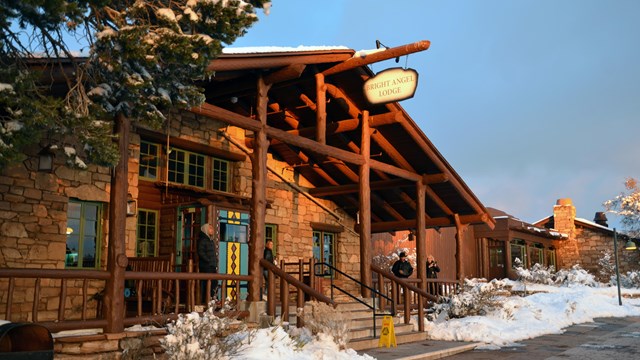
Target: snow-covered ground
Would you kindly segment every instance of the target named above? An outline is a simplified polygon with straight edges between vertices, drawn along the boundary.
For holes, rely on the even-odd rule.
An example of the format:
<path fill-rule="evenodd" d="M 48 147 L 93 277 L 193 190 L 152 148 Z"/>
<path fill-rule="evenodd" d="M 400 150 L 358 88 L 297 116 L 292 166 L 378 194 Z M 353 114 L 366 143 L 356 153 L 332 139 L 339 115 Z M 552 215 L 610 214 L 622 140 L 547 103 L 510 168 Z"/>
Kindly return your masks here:
<path fill-rule="evenodd" d="M 486 343 L 482 348 L 489 349 L 512 345 L 519 341 L 547 334 L 562 333 L 563 329 L 573 324 L 592 322 L 594 318 L 640 316 L 640 289 L 622 289 L 622 307 L 618 303 L 618 295 L 616 286 L 602 287 L 591 287 L 582 285 L 558 286 L 527 284 L 526 291 L 533 294 L 526 296 L 511 296 L 505 298 L 502 307 L 483 316 L 472 316 L 456 319 L 438 319 L 426 322 L 426 329 L 431 339 L 440 340 L 479 342 Z M 350 349 L 340 350 L 329 335 L 312 336 L 308 331 L 295 329 L 288 333 L 281 326 L 234 334 L 242 340 L 242 345 L 232 359 L 258 359 L 263 360 L 292 359 L 373 359 L 367 355 L 361 355 Z M 524 290 L 523 283 L 506 281 L 511 285 L 513 290 Z M 0 319 L 0 324 L 7 322 Z"/>

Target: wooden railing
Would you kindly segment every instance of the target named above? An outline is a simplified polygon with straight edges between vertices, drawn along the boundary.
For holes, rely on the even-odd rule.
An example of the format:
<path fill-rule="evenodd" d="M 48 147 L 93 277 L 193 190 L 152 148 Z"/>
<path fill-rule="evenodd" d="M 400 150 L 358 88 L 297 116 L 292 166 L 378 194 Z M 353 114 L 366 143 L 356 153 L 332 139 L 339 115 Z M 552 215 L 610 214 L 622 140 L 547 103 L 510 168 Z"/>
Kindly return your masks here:
<path fill-rule="evenodd" d="M 437 293 L 431 293 L 424 290 L 420 287 L 421 281 L 418 279 L 412 279 L 398 278 L 389 271 L 384 270 L 372 264 L 371 269 L 375 275 L 373 278 L 374 286 L 381 293 L 392 299 L 393 304 L 387 304 L 385 298 L 381 298 L 380 308 L 394 307 L 403 310 L 405 324 L 410 324 L 411 310 L 417 310 L 418 314 L 418 319 L 424 319 L 424 310 L 440 300 L 442 295 L 447 294 L 452 294 L 455 290 L 459 288 L 459 283 L 455 281 L 435 279 L 428 279 L 426 284 L 428 288 L 439 289 Z M 419 331 L 424 331 L 424 321 L 418 321 Z"/>
<path fill-rule="evenodd" d="M 107 321 L 100 313 L 102 305 L 101 291 L 110 275 L 107 271 L 89 270 L 27 269 L 0 269 L 0 282 L 8 284 L 6 289 L 0 288 L 0 294 L 6 294 L 0 298 L 7 300 L 4 309 L 5 321 L 29 321 L 43 325 L 53 332 L 69 330 L 106 327 Z M 123 314 L 125 326 L 153 323 L 163 325 L 169 320 L 177 318 L 177 314 L 194 311 L 196 303 L 195 283 L 205 279 L 209 285 L 212 280 L 218 280 L 221 284 L 221 302 L 226 302 L 228 283 L 234 284 L 235 294 L 240 294 L 241 282 L 251 281 L 251 277 L 247 275 L 236 275 L 200 273 L 154 272 L 141 272 L 125 271 L 125 281 L 131 280 L 137 283 L 136 288 L 140 289 L 143 282 L 154 282 L 157 299 L 150 311 L 142 311 L 143 300 L 141 290 L 135 297 L 137 311 L 130 316 Z M 20 314 L 16 314 L 14 309 L 17 290 L 26 295 L 21 296 Z M 48 319 L 42 319 L 41 313 L 50 311 L 40 307 L 56 308 L 57 316 L 48 316 Z M 180 287 L 182 282 L 187 285 L 186 299 L 181 299 Z M 32 280 L 33 284 L 22 284 L 16 289 L 16 279 Z M 171 295 L 163 290 L 170 281 L 174 290 Z M 237 296 L 233 300 L 238 310 L 242 299 Z M 70 289 L 78 294 L 69 295 Z M 25 311 L 30 307 L 31 311 Z"/>
<path fill-rule="evenodd" d="M 281 310 L 281 317 L 284 321 L 288 320 L 290 315 L 289 308 L 289 303 L 291 295 L 290 287 L 293 287 L 297 302 L 296 303 L 297 308 L 303 308 L 305 300 L 304 295 L 308 295 L 309 297 L 318 301 L 326 303 L 334 307 L 337 305 L 333 300 L 319 292 L 279 267 L 268 261 L 261 259 L 260 264 L 264 270 L 267 270 L 268 281 L 267 300 L 268 303 L 267 310 L 268 315 L 275 317 L 276 311 L 276 277 L 279 281 L 279 290 Z M 296 313 L 296 325 L 301 328 L 304 324 L 304 319 Z M 303 279 L 304 271 L 301 265 L 299 272 L 298 272 Z M 309 280 L 313 285 L 313 278 Z M 313 266 L 312 259 L 310 265 Z"/>

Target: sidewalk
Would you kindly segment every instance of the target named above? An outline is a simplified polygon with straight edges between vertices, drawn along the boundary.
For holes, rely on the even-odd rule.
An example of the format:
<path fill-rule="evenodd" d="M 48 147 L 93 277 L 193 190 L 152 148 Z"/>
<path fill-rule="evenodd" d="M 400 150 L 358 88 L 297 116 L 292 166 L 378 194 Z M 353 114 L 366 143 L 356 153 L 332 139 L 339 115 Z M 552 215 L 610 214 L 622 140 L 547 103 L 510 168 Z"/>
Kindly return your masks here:
<path fill-rule="evenodd" d="M 428 340 L 418 342 L 401 344 L 396 347 L 387 348 L 383 347 L 358 351 L 359 354 L 366 354 L 380 360 L 389 360 L 393 359 L 412 360 L 438 359 L 457 354 L 463 352 L 472 350 L 481 343 L 461 342 L 448 341 Z"/>

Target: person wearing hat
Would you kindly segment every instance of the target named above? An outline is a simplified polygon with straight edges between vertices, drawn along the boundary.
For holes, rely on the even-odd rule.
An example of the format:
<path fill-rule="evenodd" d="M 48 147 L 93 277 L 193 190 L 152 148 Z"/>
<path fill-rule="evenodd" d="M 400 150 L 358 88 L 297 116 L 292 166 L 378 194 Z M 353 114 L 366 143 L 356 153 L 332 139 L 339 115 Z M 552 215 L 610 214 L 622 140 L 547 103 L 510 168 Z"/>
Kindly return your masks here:
<path fill-rule="evenodd" d="M 399 252 L 399 259 L 393 264 L 392 269 L 392 273 L 396 276 L 400 278 L 408 278 L 413 272 L 413 268 L 408 260 L 405 252 Z"/>

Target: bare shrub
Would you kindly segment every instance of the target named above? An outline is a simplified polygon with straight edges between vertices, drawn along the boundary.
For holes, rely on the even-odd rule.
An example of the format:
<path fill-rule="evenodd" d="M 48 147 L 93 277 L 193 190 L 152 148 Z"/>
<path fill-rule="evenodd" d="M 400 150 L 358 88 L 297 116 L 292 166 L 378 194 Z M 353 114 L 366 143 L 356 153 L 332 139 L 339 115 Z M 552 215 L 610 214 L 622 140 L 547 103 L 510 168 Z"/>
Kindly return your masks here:
<path fill-rule="evenodd" d="M 483 282 L 479 283 L 474 281 L 466 280 L 462 291 L 457 294 L 447 297 L 442 297 L 442 303 L 434 305 L 434 311 L 431 315 L 432 319 L 445 317 L 445 319 L 456 318 L 461 318 L 469 316 L 484 315 L 491 311 L 502 307 L 505 292 L 511 287 L 503 281 L 494 279 L 489 282 Z"/>
<path fill-rule="evenodd" d="M 332 336 L 334 341 L 339 345 L 341 349 L 345 349 L 349 339 L 349 328 L 350 320 L 341 312 L 331 306 L 321 302 L 311 301 L 306 303 L 305 308 L 299 308 L 298 311 L 302 313 L 305 325 L 309 329 L 313 335 L 317 335 L 321 333 Z"/>
<path fill-rule="evenodd" d="M 227 301 L 217 315 L 214 311 L 216 306 L 213 300 L 206 311 L 201 315 L 195 311 L 189 314 L 180 314 L 178 319 L 169 324 L 167 329 L 169 334 L 159 341 L 170 360 L 199 360 L 228 358 L 236 355 L 242 344 L 243 338 L 231 336 L 234 332 L 245 331 L 246 325 L 239 326 L 234 318 L 236 314 L 231 302 Z"/>

